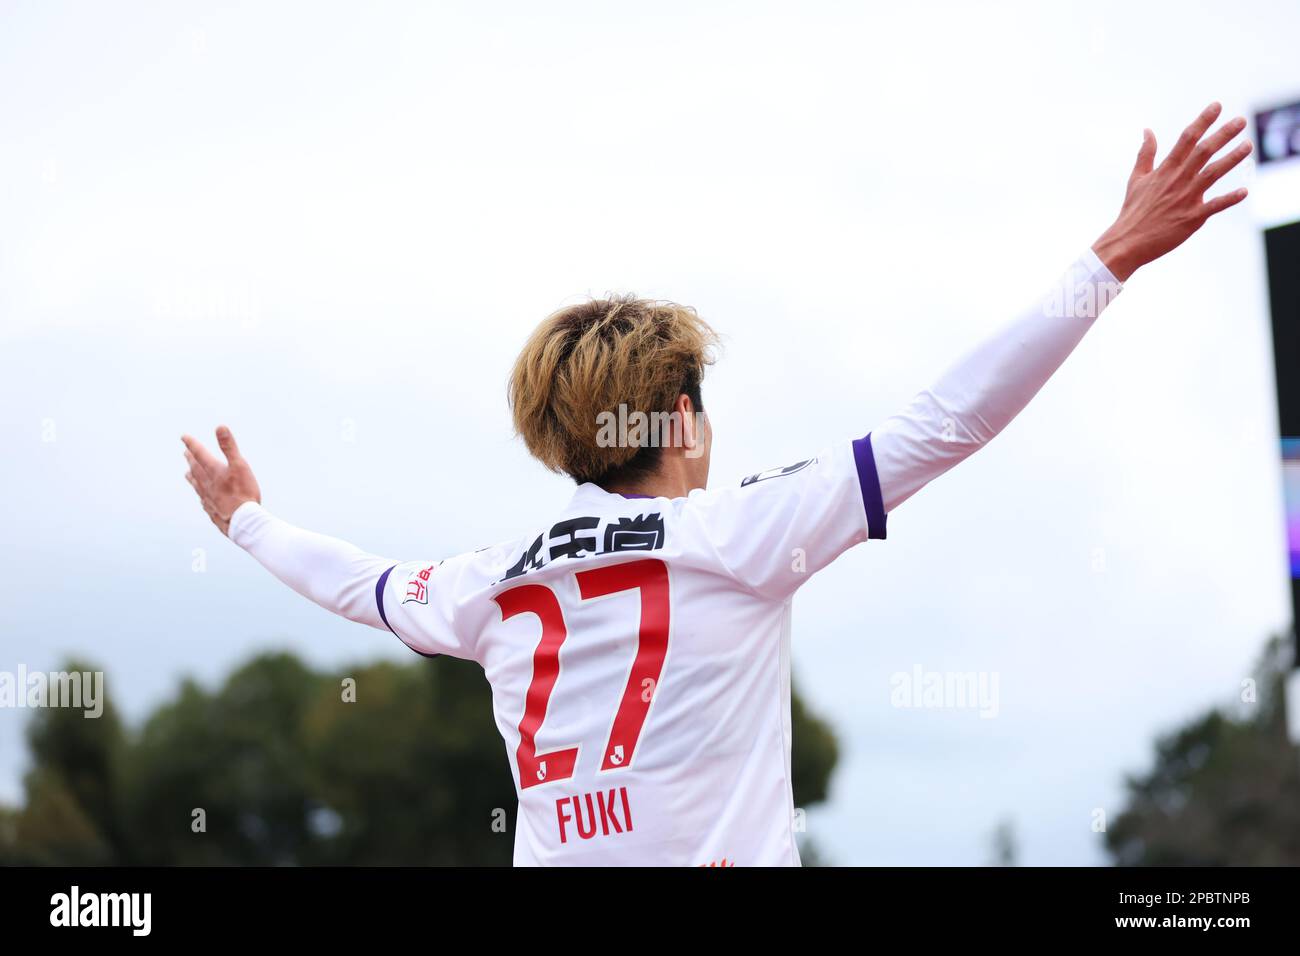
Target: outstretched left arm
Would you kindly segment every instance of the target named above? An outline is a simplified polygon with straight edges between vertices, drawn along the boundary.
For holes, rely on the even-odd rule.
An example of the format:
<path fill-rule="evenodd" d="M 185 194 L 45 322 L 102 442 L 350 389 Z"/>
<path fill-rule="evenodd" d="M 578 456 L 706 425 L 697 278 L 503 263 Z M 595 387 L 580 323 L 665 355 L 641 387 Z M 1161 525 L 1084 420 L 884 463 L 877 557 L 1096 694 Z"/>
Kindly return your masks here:
<path fill-rule="evenodd" d="M 1246 127 L 1240 117 L 1205 135 L 1221 110 L 1214 102 L 1188 127 L 1164 161 L 1155 168 L 1156 141 L 1150 130 L 1146 130 L 1118 219 L 1070 268 L 1044 300 L 974 350 L 900 412 L 872 431 L 870 438 L 885 512 L 891 511 L 925 485 L 989 442 L 1022 410 L 1070 354 L 1104 308 L 1139 267 L 1166 254 L 1186 240 L 1213 215 L 1245 199 L 1245 188 L 1205 201 L 1204 193 L 1251 152 L 1247 141 L 1212 163 L 1212 157 Z"/>
<path fill-rule="evenodd" d="M 270 514 L 261 505 L 260 489 L 229 428 L 220 426 L 216 434 L 225 463 L 190 435 L 183 436 L 189 470 L 185 475 L 214 524 L 283 583 L 325 609 L 353 621 L 386 630 L 376 586 L 397 562 L 370 554 L 346 542 L 299 528 Z"/>

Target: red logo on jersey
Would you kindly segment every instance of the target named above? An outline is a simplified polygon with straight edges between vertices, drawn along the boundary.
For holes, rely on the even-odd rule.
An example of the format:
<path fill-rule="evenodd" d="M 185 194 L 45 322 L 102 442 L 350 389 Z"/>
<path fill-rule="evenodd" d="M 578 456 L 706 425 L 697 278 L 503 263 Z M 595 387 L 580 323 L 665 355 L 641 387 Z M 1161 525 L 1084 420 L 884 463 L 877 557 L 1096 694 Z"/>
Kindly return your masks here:
<path fill-rule="evenodd" d="M 413 572 L 409 577 L 405 596 L 402 602 L 404 604 L 412 601 L 423 604 L 428 604 L 427 582 L 435 569 L 437 565 L 431 565 L 417 572 Z"/>

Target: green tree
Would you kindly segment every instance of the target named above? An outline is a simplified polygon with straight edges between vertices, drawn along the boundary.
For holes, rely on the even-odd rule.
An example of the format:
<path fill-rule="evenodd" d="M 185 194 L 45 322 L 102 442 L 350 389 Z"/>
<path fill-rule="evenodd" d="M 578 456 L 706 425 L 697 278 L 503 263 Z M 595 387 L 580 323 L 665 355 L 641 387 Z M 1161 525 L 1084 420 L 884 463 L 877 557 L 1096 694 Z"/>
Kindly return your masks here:
<path fill-rule="evenodd" d="M 0 862 L 37 865 L 52 863 L 95 865 L 119 860 L 127 842 L 122 823 L 119 767 L 126 740 L 120 717 L 108 699 L 98 717 L 88 717 L 85 710 L 68 707 L 44 707 L 35 711 L 26 733 L 33 766 L 24 779 L 25 803 L 21 810 L 7 810 L 0 819 Z M 79 660 L 71 660 L 62 665 L 65 673 L 87 675 L 98 673 L 95 666 Z"/>
<path fill-rule="evenodd" d="M 792 784 L 795 807 L 805 808 L 825 801 L 828 797 L 831 777 L 839 756 L 838 743 L 829 724 L 810 712 L 796 689 L 792 689 L 791 704 L 792 732 Z"/>
<path fill-rule="evenodd" d="M 315 770 L 303 744 L 303 720 L 327 681 L 290 654 L 266 654 L 237 669 L 215 694 L 191 682 L 184 683 L 176 700 L 159 708 L 145 723 L 130 754 L 126 771 L 131 856 L 140 863 L 280 865 L 301 862 L 315 838 L 309 824 Z M 207 829 L 195 833 L 198 823 Z"/>
<path fill-rule="evenodd" d="M 505 751 L 493 723 L 490 689 L 478 665 L 449 659 L 401 666 L 385 663 L 354 670 L 356 701 L 340 704 L 340 679 L 317 700 L 310 716 L 305 745 L 317 774 L 314 800 L 337 832 L 323 832 L 312 861 L 340 864 L 473 865 L 509 865 L 512 854 L 515 796 Z M 504 829 L 493 829 L 493 813 L 503 814 Z"/>
<path fill-rule="evenodd" d="M 1013 818 L 1007 818 L 998 822 L 991 834 L 990 841 L 990 865 L 1000 867 L 1015 867 L 1019 858 L 1019 843 Z"/>
<path fill-rule="evenodd" d="M 212 692 L 188 680 L 133 733 L 125 731 L 111 707 L 100 720 L 85 720 L 77 710 L 39 710 L 28 731 L 34 769 L 26 776 L 24 807 L 0 810 L 0 863 L 211 865 L 508 865 L 512 854 L 516 801 L 507 756 L 495 727 L 489 685 L 477 664 L 447 659 L 399 664 L 380 662 L 319 673 L 289 654 L 271 652 L 243 664 Z M 793 697 L 793 780 L 797 805 L 804 808 L 825 799 L 838 753 L 833 733 Z"/>
<path fill-rule="evenodd" d="M 1287 740 L 1282 683 L 1291 660 L 1290 642 L 1275 638 L 1268 646 L 1255 673 L 1256 700 L 1244 702 L 1234 713 L 1221 708 L 1209 712 L 1157 741 L 1155 763 L 1150 772 L 1127 780 L 1128 806 L 1106 831 L 1107 848 L 1118 865 L 1300 865 L 1300 751 Z"/>

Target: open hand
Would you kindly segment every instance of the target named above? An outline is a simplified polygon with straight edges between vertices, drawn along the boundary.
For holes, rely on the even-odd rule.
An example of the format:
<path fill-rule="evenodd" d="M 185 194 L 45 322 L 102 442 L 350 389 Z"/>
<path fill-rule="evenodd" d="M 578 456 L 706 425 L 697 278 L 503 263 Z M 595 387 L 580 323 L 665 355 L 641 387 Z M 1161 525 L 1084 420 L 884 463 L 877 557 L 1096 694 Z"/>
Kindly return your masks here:
<path fill-rule="evenodd" d="M 248 501 L 261 502 L 260 490 L 250 467 L 240 453 L 229 427 L 221 426 L 216 429 L 217 443 L 226 460 L 222 462 L 201 443 L 189 435 L 181 436 L 186 447 L 185 456 L 189 469 L 185 476 L 198 495 L 205 511 L 223 534 L 228 534 L 231 516 L 240 505 Z"/>
<path fill-rule="evenodd" d="M 1248 193 L 1244 187 L 1206 201 L 1203 194 L 1251 152 L 1251 142 L 1245 141 L 1216 161 L 1210 162 L 1214 155 L 1246 128 L 1246 119 L 1238 117 L 1223 124 L 1212 135 L 1205 135 L 1221 111 L 1218 102 L 1210 104 L 1185 130 L 1164 161 L 1153 169 L 1157 146 L 1153 131 L 1147 129 L 1128 183 L 1125 199 L 1117 220 L 1093 246 L 1094 251 L 1122 283 L 1139 267 L 1170 252 L 1198 230 L 1210 217 L 1242 201 Z"/>

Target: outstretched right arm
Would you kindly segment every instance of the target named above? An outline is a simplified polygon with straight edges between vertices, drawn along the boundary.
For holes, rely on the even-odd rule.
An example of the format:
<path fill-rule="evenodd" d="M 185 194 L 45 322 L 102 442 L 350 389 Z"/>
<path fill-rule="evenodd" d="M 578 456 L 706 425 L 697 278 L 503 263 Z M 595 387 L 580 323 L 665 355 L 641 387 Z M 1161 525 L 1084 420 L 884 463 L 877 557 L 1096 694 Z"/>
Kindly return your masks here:
<path fill-rule="evenodd" d="M 1052 292 L 970 353 L 901 411 L 871 431 L 871 440 L 885 512 L 891 511 L 921 488 L 989 442 L 1026 406 L 1073 350 L 1101 312 L 1135 270 L 1175 249 L 1214 215 L 1242 201 L 1247 191 L 1241 188 L 1206 201 L 1204 193 L 1251 152 L 1245 141 L 1216 161 L 1212 157 L 1246 128 L 1245 120 L 1237 117 L 1206 136 L 1221 109 L 1213 102 L 1191 123 L 1162 163 L 1155 167 L 1156 141 L 1150 130 L 1146 130 L 1116 222 L 1072 265 Z"/>
<path fill-rule="evenodd" d="M 888 514 L 930 482 L 987 444 L 1019 414 L 1059 368 L 1133 272 L 1181 244 L 1215 214 L 1243 200 L 1244 188 L 1207 200 L 1204 193 L 1250 153 L 1246 142 L 1214 159 L 1246 126 L 1240 117 L 1206 135 L 1221 110 L 1215 102 L 1189 125 L 1162 164 L 1155 166 L 1155 136 L 1146 130 L 1117 221 L 1072 264 L 1053 289 L 966 355 L 900 411 L 857 440 L 832 447 L 817 457 L 751 476 L 738 488 L 693 493 L 682 513 L 696 522 L 720 563 L 737 580 L 758 593 L 782 599 L 851 546 L 868 538 L 884 539 Z"/>

